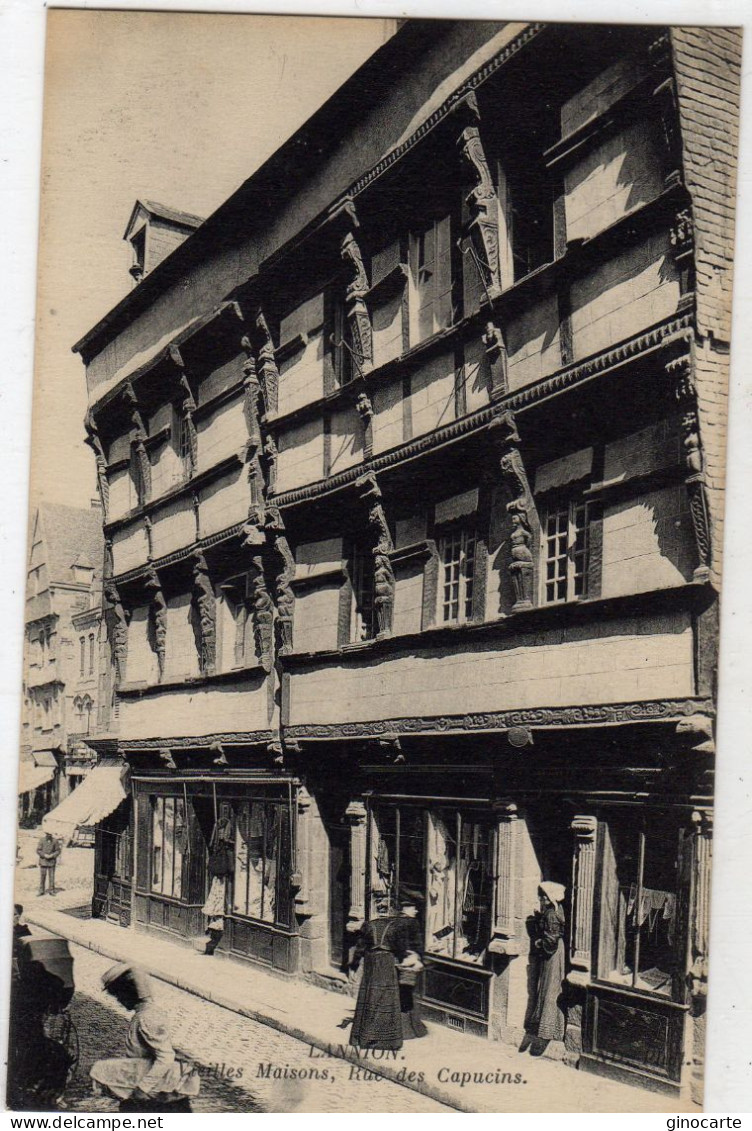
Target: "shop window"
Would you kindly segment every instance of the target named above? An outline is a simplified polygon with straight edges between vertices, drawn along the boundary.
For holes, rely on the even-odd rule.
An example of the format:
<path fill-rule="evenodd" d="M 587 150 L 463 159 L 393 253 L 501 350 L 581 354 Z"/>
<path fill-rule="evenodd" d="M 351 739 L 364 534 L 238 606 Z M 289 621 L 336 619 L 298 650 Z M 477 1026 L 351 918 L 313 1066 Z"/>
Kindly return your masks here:
<path fill-rule="evenodd" d="M 232 907 L 234 913 L 264 922 L 289 925 L 289 876 L 290 860 L 289 811 L 280 802 L 260 800 L 237 803 L 235 813 L 234 877 Z"/>
<path fill-rule="evenodd" d="M 451 217 L 446 216 L 411 234 L 409 241 L 410 294 L 409 307 L 410 345 L 413 346 L 452 324 Z"/>
<path fill-rule="evenodd" d="M 186 860 L 188 833 L 184 798 L 174 797 L 155 797 L 153 801 L 152 828 L 152 857 L 151 892 L 177 899 L 182 899 L 184 888 L 184 868 Z"/>
<path fill-rule="evenodd" d="M 589 557 L 589 523 L 588 504 L 581 501 L 571 501 L 549 506 L 542 523 L 543 563 L 543 599 L 546 604 L 575 600 L 587 596 Z"/>
<path fill-rule="evenodd" d="M 376 898 L 387 896 L 393 908 L 402 896 L 418 896 L 425 900 L 425 948 L 430 955 L 471 963 L 482 963 L 490 937 L 493 880 L 492 849 L 493 838 L 490 824 L 474 815 L 450 808 L 427 811 L 414 806 L 380 806 L 373 814 L 371 860 L 371 914 L 375 913 Z"/>
<path fill-rule="evenodd" d="M 372 639 L 376 633 L 374 599 L 374 559 L 372 551 L 368 547 L 356 546 L 353 551 L 351 562 L 352 598 L 351 641 L 356 642 Z"/>
<path fill-rule="evenodd" d="M 439 623 L 464 623 L 472 619 L 475 576 L 476 546 L 476 534 L 474 526 L 454 524 L 438 535 L 439 565 L 440 570 L 439 585 Z"/>
<path fill-rule="evenodd" d="M 681 941 L 677 936 L 677 903 L 680 896 L 677 880 L 679 839 L 678 830 L 655 821 L 636 828 L 637 822 L 624 819 L 603 825 L 603 863 L 598 975 L 604 981 L 670 997 L 679 991 Z"/>

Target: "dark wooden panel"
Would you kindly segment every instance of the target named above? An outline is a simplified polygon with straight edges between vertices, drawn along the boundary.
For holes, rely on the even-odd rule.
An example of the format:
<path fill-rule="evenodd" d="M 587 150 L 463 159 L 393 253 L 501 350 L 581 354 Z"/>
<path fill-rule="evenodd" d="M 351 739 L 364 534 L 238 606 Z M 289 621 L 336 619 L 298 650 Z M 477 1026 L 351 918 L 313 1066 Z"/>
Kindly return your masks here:
<path fill-rule="evenodd" d="M 423 976 L 421 995 L 427 1002 L 432 1001 L 457 1012 L 486 1019 L 488 1015 L 490 980 L 487 973 L 445 965 L 429 959 Z"/>
<path fill-rule="evenodd" d="M 622 1063 L 646 1070 L 652 1074 L 675 1080 L 679 1080 L 685 1014 L 683 1010 L 673 1009 L 659 1002 L 654 1004 L 595 990 L 588 993 L 585 1041 L 587 1051 L 610 1061 Z"/>

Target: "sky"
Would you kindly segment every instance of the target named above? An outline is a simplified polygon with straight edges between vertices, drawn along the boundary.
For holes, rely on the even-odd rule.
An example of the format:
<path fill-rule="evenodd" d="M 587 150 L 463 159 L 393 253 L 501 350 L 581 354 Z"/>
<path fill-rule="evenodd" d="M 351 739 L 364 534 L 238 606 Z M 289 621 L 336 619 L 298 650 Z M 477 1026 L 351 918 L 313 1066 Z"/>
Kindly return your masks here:
<path fill-rule="evenodd" d="M 392 32 L 394 20 L 267 16 L 242 14 L 52 10 L 47 19 L 30 497 L 32 507 L 42 500 L 87 506 L 96 493 L 93 457 L 83 442 L 86 401 L 84 366 L 70 347 L 130 290 L 130 249 L 122 238 L 135 199 L 145 197 L 205 217 L 215 210 Z"/>

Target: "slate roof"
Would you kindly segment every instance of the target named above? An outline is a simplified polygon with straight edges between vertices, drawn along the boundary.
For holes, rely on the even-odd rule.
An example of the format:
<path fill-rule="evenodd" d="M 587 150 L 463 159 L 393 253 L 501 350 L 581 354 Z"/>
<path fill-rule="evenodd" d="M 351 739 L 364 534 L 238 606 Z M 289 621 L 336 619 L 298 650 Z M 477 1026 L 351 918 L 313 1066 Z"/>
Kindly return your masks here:
<path fill-rule="evenodd" d="M 127 239 L 135 216 L 141 206 L 148 214 L 191 229 L 196 229 L 203 223 L 205 218 L 178 210 L 140 197 L 136 201 L 129 218 L 123 239 Z"/>
<path fill-rule="evenodd" d="M 94 567 L 96 576 L 101 576 L 104 551 L 104 541 L 102 527 L 102 513 L 100 508 L 82 508 L 46 502 L 40 504 L 38 513 L 45 545 L 45 555 L 50 583 L 72 581 L 71 567 L 75 564 Z"/>

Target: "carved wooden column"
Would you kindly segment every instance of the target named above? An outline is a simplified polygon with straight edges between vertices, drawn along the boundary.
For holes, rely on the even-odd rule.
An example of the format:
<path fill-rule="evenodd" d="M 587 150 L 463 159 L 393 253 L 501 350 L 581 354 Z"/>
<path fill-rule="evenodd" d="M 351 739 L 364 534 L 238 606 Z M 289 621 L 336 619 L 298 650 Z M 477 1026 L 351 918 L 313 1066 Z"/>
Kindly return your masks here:
<path fill-rule="evenodd" d="M 691 209 L 689 204 L 677 212 L 672 226 L 669 233 L 672 251 L 672 257 L 676 265 L 679 276 L 680 300 L 679 305 L 680 309 L 692 302 L 695 282 L 694 255 L 694 233 Z"/>
<path fill-rule="evenodd" d="M 395 588 L 395 578 L 390 556 L 394 549 L 381 500 L 382 494 L 374 473 L 369 471 L 355 482 L 361 499 L 368 507 L 368 522 L 374 560 L 374 604 L 377 626 L 376 638 L 382 638 L 391 634 Z"/>
<path fill-rule="evenodd" d="M 311 901 L 311 873 L 313 851 L 311 822 L 313 818 L 311 796 L 305 786 L 299 786 L 297 794 L 296 866 L 290 883 L 295 890 L 294 900 L 296 914 L 306 916 L 312 914 Z"/>
<path fill-rule="evenodd" d="M 489 425 L 489 433 L 496 448 L 503 482 L 511 498 L 506 508 L 511 520 L 511 532 L 509 537 L 510 557 L 508 569 L 515 597 L 512 612 L 531 608 L 533 604 L 534 566 L 533 554 L 534 538 L 534 523 L 537 519 L 534 501 L 518 446 L 520 439 L 512 412 L 499 412 Z"/>
<path fill-rule="evenodd" d="M 507 348 L 502 331 L 491 321 L 487 321 L 482 339 L 491 377 L 490 395 L 491 401 L 496 400 L 508 392 Z"/>
<path fill-rule="evenodd" d="M 350 904 L 347 923 L 347 930 L 353 932 L 359 931 L 367 917 L 366 910 L 367 829 L 367 811 L 363 801 L 358 799 L 350 802 L 345 812 L 350 822 L 351 833 L 350 842 L 351 873 L 350 884 Z"/>
<path fill-rule="evenodd" d="M 263 312 L 259 309 L 256 315 L 255 326 L 257 345 L 257 359 L 259 376 L 261 384 L 266 414 L 276 413 L 278 405 L 279 375 L 272 338 Z"/>
<path fill-rule="evenodd" d="M 373 406 L 370 398 L 367 392 L 364 390 L 358 394 L 355 406 L 363 425 L 364 453 L 364 459 L 369 460 L 373 457 L 373 433 L 372 422 L 374 414 Z"/>
<path fill-rule="evenodd" d="M 139 402 L 132 384 L 129 380 L 123 388 L 123 397 L 130 411 L 131 425 L 131 446 L 138 463 L 143 491 L 143 498 L 139 499 L 140 504 L 150 497 L 151 491 L 151 466 L 146 446 L 148 436 L 145 424 L 139 408 Z"/>
<path fill-rule="evenodd" d="M 200 670 L 203 675 L 213 675 L 216 667 L 216 600 L 204 553 L 198 553 L 195 557 L 193 565 L 193 601 L 198 617 L 200 633 Z"/>
<path fill-rule="evenodd" d="M 691 342 L 687 341 L 687 351 L 667 362 L 666 370 L 674 385 L 676 399 L 682 411 L 681 431 L 685 468 L 685 481 L 699 562 L 694 572 L 694 580 L 705 581 L 709 576 L 712 553 L 710 516 L 705 483 L 703 454 L 701 444 L 696 392 L 693 373 L 693 359 Z"/>
<path fill-rule="evenodd" d="M 125 682 L 127 673 L 128 629 L 128 616 L 122 602 L 119 590 L 115 582 L 110 579 L 105 579 L 103 585 L 103 608 L 106 628 L 111 650 L 117 685 Z"/>
<path fill-rule="evenodd" d="M 695 997 L 704 997 L 707 992 L 708 944 L 710 921 L 710 889 L 712 861 L 713 814 L 710 810 L 697 810 L 692 813 L 692 821 L 694 837 L 693 870 L 694 910 L 690 912 L 691 932 L 691 956 L 690 983 L 692 992 Z"/>
<path fill-rule="evenodd" d="M 266 544 L 266 536 L 263 526 L 263 511 L 255 519 L 251 518 L 244 526 L 242 544 L 244 548 L 250 550 L 249 567 L 249 581 L 256 649 L 263 670 L 268 673 L 272 670 L 274 659 L 274 604 L 267 588 L 264 561 L 264 548 Z"/>
<path fill-rule="evenodd" d="M 256 362 L 253 355 L 252 344 L 249 337 L 244 336 L 241 341 L 241 346 L 246 355 L 243 364 L 243 385 L 244 391 L 243 410 L 248 436 L 246 459 L 248 466 L 248 477 L 252 507 L 263 504 L 265 493 L 264 475 L 262 465 L 262 454 L 263 444 L 260 420 L 262 414 L 261 385 L 257 373 Z"/>
<path fill-rule="evenodd" d="M 85 442 L 92 450 L 95 456 L 98 490 L 102 507 L 104 524 L 108 521 L 109 505 L 109 482 L 107 474 L 107 461 L 102 442 L 93 415 L 90 409 L 86 413 L 84 424 L 87 436 Z"/>
<path fill-rule="evenodd" d="M 470 239 L 474 259 L 477 266 L 487 301 L 492 301 L 501 292 L 499 262 L 498 203 L 479 129 L 480 116 L 475 94 L 470 94 L 459 103 L 454 112 L 462 126 L 457 141 L 461 157 L 475 183 L 465 199 L 468 213 L 466 232 Z"/>
<path fill-rule="evenodd" d="M 280 655 L 285 655 L 292 652 L 294 608 L 295 599 L 292 584 L 295 576 L 296 564 L 286 536 L 285 526 L 279 508 L 270 505 L 266 510 L 266 525 L 267 537 L 270 537 L 276 563 L 274 578 L 275 597 L 277 612 L 277 648 Z"/>
<path fill-rule="evenodd" d="M 499 801 L 494 806 L 497 824 L 496 837 L 496 887 L 492 938 L 489 948 L 490 952 L 505 954 L 519 954 L 521 949 L 516 927 L 517 848 L 518 834 L 518 812 L 516 804 L 506 801 Z"/>
<path fill-rule="evenodd" d="M 572 968 L 570 980 L 584 982 L 590 980 L 592 963 L 592 934 L 596 865 L 596 850 L 597 818 L 589 815 L 576 815 L 573 820 L 571 826 L 575 838 L 572 875 L 572 889 L 570 947 L 570 960 Z"/>
<path fill-rule="evenodd" d="M 343 238 L 341 246 L 341 256 L 351 269 L 353 277 L 347 285 L 345 299 L 345 313 L 350 333 L 350 340 L 352 344 L 352 359 L 354 370 L 354 377 L 362 377 L 373 369 L 373 340 L 371 320 L 365 298 L 370 286 L 359 246 L 353 234 L 349 231 Z"/>
<path fill-rule="evenodd" d="M 151 620 L 154 636 L 154 649 L 157 655 L 159 679 L 161 681 L 164 675 L 167 631 L 167 604 L 163 593 L 160 579 L 155 569 L 151 568 L 145 578 L 145 587 L 150 597 L 150 610 Z"/>

